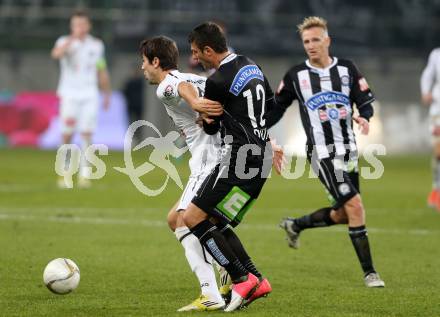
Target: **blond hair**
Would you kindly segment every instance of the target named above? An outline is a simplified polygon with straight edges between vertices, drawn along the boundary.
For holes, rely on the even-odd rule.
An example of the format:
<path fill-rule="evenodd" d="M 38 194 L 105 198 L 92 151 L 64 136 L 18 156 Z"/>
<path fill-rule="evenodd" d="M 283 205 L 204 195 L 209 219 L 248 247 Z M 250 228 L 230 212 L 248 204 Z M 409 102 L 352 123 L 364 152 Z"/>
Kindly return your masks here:
<path fill-rule="evenodd" d="M 325 33 L 325 35 L 328 35 L 327 21 L 324 18 L 316 16 L 310 16 L 305 18 L 304 19 L 302 23 L 297 25 L 298 32 L 299 32 L 301 36 L 303 32 L 314 27 L 318 27 L 323 29 Z"/>

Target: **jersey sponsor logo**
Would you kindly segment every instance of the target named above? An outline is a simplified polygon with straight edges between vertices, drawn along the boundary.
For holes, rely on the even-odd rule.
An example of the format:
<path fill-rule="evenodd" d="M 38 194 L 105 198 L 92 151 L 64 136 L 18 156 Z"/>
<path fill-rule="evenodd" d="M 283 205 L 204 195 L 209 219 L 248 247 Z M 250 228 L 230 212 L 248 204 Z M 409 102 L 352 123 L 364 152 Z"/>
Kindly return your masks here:
<path fill-rule="evenodd" d="M 338 109 L 334 108 L 330 108 L 329 110 L 328 108 L 328 116 L 333 120 L 337 120 L 339 117 L 339 113 Z"/>
<path fill-rule="evenodd" d="M 253 79 L 257 79 L 263 81 L 264 81 L 264 76 L 261 70 L 255 65 L 248 65 L 243 67 L 237 72 L 231 85 L 229 91 L 236 96 L 238 96 L 249 81 Z"/>
<path fill-rule="evenodd" d="M 326 109 L 319 109 L 319 118 L 321 122 L 325 122 L 330 120 L 334 120 L 345 119 L 347 118 L 348 111 L 345 107 L 337 108 L 333 105 L 331 106 L 330 106 Z"/>
<path fill-rule="evenodd" d="M 305 105 L 310 109 L 314 111 L 315 110 L 327 104 L 338 104 L 342 105 L 346 107 L 350 107 L 350 102 L 349 98 L 345 94 L 338 92 L 333 91 L 330 91 L 326 92 L 322 92 L 314 95 L 305 102 Z"/>
<path fill-rule="evenodd" d="M 349 86 L 350 80 L 349 76 L 345 75 L 344 74 L 341 78 L 341 85 L 344 86 Z"/>
<path fill-rule="evenodd" d="M 340 184 L 342 185 L 339 185 L 338 189 L 340 193 L 340 194 L 345 195 L 349 194 L 350 192 L 350 188 L 348 184 L 344 183 Z"/>
<path fill-rule="evenodd" d="M 319 117 L 321 122 L 324 122 L 329 120 L 327 113 L 327 111 L 323 109 L 319 109 Z"/>
<path fill-rule="evenodd" d="M 173 87 L 170 85 L 168 85 L 165 89 L 163 95 L 165 96 L 163 97 L 169 98 L 173 96 Z"/>
<path fill-rule="evenodd" d="M 302 79 L 300 83 L 300 87 L 302 90 L 306 90 L 311 89 L 311 87 L 310 82 L 306 79 Z"/>
<path fill-rule="evenodd" d="M 343 107 L 339 109 L 339 114 L 341 119 L 346 119 L 347 117 L 347 109 L 344 107 Z"/>
<path fill-rule="evenodd" d="M 360 90 L 363 91 L 367 91 L 369 88 L 369 86 L 365 78 L 363 77 L 361 78 L 360 78 L 358 82 L 359 84 Z"/>

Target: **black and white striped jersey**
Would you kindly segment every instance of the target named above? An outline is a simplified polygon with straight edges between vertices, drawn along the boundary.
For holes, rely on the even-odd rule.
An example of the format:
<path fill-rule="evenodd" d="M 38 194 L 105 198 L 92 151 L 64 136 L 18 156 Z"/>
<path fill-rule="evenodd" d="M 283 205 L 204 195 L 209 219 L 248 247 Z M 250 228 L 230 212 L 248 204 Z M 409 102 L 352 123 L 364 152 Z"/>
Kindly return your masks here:
<path fill-rule="evenodd" d="M 285 75 L 278 88 L 276 95 L 276 111 L 267 114 L 268 126 L 275 124 L 281 117 L 285 110 L 295 99 L 299 101 L 301 119 L 307 138 L 308 152 L 314 147 L 319 159 L 329 157 L 346 155 L 357 150 L 352 121 L 353 103 L 355 103 L 361 116 L 368 120 L 373 114 L 372 104 L 374 97 L 365 79 L 351 61 L 334 57 L 330 66 L 324 69 L 313 67 L 308 60 L 290 69 Z"/>

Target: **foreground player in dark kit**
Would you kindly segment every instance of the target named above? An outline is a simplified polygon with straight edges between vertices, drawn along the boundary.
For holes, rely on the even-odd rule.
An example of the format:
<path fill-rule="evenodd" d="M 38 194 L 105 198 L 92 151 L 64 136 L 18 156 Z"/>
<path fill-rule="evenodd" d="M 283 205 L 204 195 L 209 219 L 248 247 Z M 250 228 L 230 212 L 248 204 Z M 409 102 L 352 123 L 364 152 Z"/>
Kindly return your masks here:
<path fill-rule="evenodd" d="M 373 267 L 365 221 L 365 212 L 359 191 L 358 154 L 352 122 L 356 121 L 362 133 L 366 135 L 369 131 L 369 120 L 373 113 L 372 103 L 374 99 L 366 81 L 351 61 L 340 59 L 329 55 L 330 39 L 328 35 L 327 22 L 320 17 L 307 17 L 298 28 L 308 58 L 305 62 L 293 67 L 287 72 L 279 86 L 276 96 L 277 106 L 267 114 L 267 124 L 269 128 L 281 118 L 285 110 L 296 98 L 299 102 L 301 118 L 307 138 L 307 155 L 312 167 L 329 194 L 332 206 L 322 208 L 308 215 L 296 219 L 290 218 L 284 219 L 280 225 L 286 232 L 290 248 L 299 248 L 298 237 L 304 229 L 329 226 L 337 224 L 348 224 L 350 237 L 364 272 L 364 282 L 367 287 L 382 287 L 386 286 Z M 353 103 L 355 103 L 359 112 L 359 117 L 353 117 Z"/>
<path fill-rule="evenodd" d="M 269 142 L 264 116 L 264 110 L 273 106 L 273 92 L 259 67 L 247 57 L 234 54 L 228 51 L 225 37 L 218 25 L 208 22 L 198 26 L 188 35 L 193 57 L 203 65 L 205 69 L 215 68 L 216 72 L 206 80 L 205 98 L 220 102 L 224 108 L 224 113 L 219 117 L 203 122 L 206 133 L 215 133 L 220 130 L 223 141 L 221 162 L 214 168 L 211 174 L 207 177 L 183 215 L 185 223 L 219 264 L 227 270 L 233 282 L 230 302 L 224 311 L 233 311 L 271 292 L 271 286 L 256 268 L 232 228 L 238 225 L 259 195 L 272 166 L 272 149 Z"/>

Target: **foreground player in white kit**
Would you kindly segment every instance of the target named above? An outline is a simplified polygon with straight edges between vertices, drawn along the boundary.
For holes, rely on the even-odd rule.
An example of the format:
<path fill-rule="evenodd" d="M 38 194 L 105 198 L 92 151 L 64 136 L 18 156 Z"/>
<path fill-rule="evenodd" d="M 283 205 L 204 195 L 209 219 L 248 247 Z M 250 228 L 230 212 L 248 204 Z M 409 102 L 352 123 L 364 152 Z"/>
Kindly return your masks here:
<path fill-rule="evenodd" d="M 163 104 L 168 114 L 184 136 L 191 155 L 189 163 L 191 174 L 181 198 L 170 211 L 168 215 L 168 223 L 170 228 L 184 247 L 187 260 L 192 270 L 199 280 L 201 288 L 201 296 L 189 305 L 183 307 L 177 311 L 187 311 L 194 310 L 198 311 L 222 309 L 225 304 L 218 290 L 213 265 L 213 259 L 204 249 L 198 240 L 183 223 L 181 211 L 185 210 L 196 193 L 200 185 L 215 166 L 219 160 L 220 138 L 218 134 L 208 136 L 196 122 L 200 119 L 199 112 L 207 116 L 222 114 L 222 106 L 218 103 L 200 98 L 204 91 L 206 78 L 188 73 L 182 73 L 177 70 L 177 65 L 179 56 L 177 47 L 174 41 L 165 37 L 155 37 L 142 41 L 140 48 L 143 60 L 142 68 L 146 78 L 151 84 L 158 85 L 156 94 Z"/>
<path fill-rule="evenodd" d="M 96 126 L 99 103 L 99 87 L 105 92 L 103 105 L 106 110 L 110 102 L 111 88 L 104 55 L 104 45 L 101 40 L 90 35 L 91 24 L 88 16 L 85 12 L 77 11 L 71 16 L 70 23 L 71 35 L 61 36 L 56 42 L 51 52 L 51 57 L 60 61 L 61 72 L 57 92 L 60 99 L 60 113 L 63 144 L 71 143 L 73 134 L 77 129 L 81 135 L 81 146 L 83 154 L 91 142 L 91 138 Z M 90 187 L 89 175 L 90 172 L 84 155 L 82 155 L 78 183 L 79 187 Z M 66 188 L 64 178 L 60 177 L 58 183 L 59 187 Z"/>
<path fill-rule="evenodd" d="M 430 119 L 430 125 L 433 142 L 434 151 L 433 152 L 433 187 L 428 199 L 428 205 L 435 208 L 440 212 L 440 48 L 436 48 L 431 53 L 429 57 L 428 63 L 423 72 L 421 78 L 421 87 L 422 103 L 430 107 L 429 111 Z"/>

